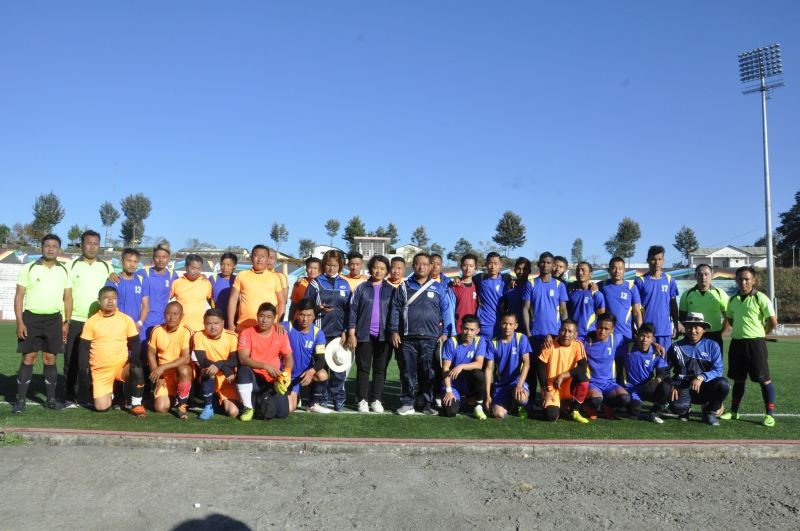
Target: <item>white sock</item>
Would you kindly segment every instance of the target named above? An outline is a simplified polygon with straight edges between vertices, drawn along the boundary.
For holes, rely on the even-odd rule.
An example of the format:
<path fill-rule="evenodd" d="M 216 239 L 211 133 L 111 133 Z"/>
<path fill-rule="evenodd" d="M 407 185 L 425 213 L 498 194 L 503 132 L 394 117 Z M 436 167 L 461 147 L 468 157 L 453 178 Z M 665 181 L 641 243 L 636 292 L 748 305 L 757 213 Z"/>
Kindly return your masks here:
<path fill-rule="evenodd" d="M 143 398 L 144 397 L 131 397 L 131 402 L 132 406 L 136 406 L 141 405 Z"/>
<path fill-rule="evenodd" d="M 245 408 L 252 408 L 252 397 L 253 383 L 247 383 L 245 384 L 237 384 L 237 389 L 239 393 L 242 403 Z"/>

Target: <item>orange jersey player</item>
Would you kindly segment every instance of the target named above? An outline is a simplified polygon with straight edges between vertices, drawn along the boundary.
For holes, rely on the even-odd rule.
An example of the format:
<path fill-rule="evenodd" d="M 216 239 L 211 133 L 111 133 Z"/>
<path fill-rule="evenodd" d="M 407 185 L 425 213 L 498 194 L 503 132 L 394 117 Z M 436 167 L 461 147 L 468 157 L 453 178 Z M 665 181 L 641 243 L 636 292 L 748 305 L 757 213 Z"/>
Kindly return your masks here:
<path fill-rule="evenodd" d="M 182 305 L 175 300 L 167 304 L 164 314 L 164 323 L 153 329 L 148 345 L 148 362 L 150 369 L 150 379 L 154 385 L 154 411 L 162 413 L 167 412 L 172 402 L 177 398 L 177 407 L 178 417 L 182 420 L 188 419 L 188 400 L 194 374 L 190 359 L 190 343 L 192 332 L 187 326 L 181 324 L 183 317 Z"/>
<path fill-rule="evenodd" d="M 267 269 L 269 250 L 266 246 L 259 244 L 253 247 L 251 254 L 252 269 L 244 271 L 238 274 L 231 290 L 228 312 L 227 326 L 229 330 L 242 330 L 257 323 L 257 312 L 261 303 L 268 302 L 274 304 L 281 315 L 284 311 L 286 301 L 281 280 L 277 274 Z"/>
<path fill-rule="evenodd" d="M 214 409 L 213 398 L 216 393 L 220 404 L 228 416 L 235 417 L 240 413 L 237 404 L 239 397 L 235 384 L 237 360 L 237 347 L 238 339 L 236 334 L 224 329 L 224 317 L 221 310 L 215 308 L 207 310 L 204 316 L 204 329 L 199 332 L 195 332 L 192 337 L 192 355 L 198 366 L 200 374 L 201 388 L 204 400 L 204 409 L 199 416 L 200 420 L 210 420 L 214 415 Z"/>
<path fill-rule="evenodd" d="M 185 259 L 185 273 L 183 277 L 177 279 L 172 283 L 170 291 L 170 299 L 174 299 L 182 305 L 184 314 L 183 323 L 194 332 L 202 330 L 204 325 L 204 313 L 212 303 L 212 285 L 206 276 L 201 273 L 202 259 L 199 255 L 189 254 Z"/>
<path fill-rule="evenodd" d="M 130 380 L 131 385 L 132 403 L 131 413 L 140 418 L 146 417 L 146 413 L 141 401 L 145 385 L 143 369 L 140 363 L 139 352 L 141 344 L 139 340 L 139 331 L 131 318 L 117 309 L 118 295 L 116 288 L 112 286 L 106 286 L 100 289 L 98 296 L 100 311 L 88 319 L 81 335 L 82 359 L 88 359 L 93 385 L 94 408 L 98 411 L 106 411 L 111 407 L 114 381 L 124 382 Z"/>
<path fill-rule="evenodd" d="M 577 331 L 577 324 L 572 319 L 565 319 L 561 325 L 557 340 L 551 346 L 544 348 L 538 358 L 538 370 L 539 382 L 542 389 L 543 403 L 548 421 L 556 421 L 561 415 L 562 401 L 569 401 L 570 407 L 564 407 L 565 411 L 571 410 L 571 419 L 581 423 L 589 423 L 587 419 L 581 415 L 578 409 L 585 399 L 588 389 L 587 362 L 583 344 L 576 339 Z"/>

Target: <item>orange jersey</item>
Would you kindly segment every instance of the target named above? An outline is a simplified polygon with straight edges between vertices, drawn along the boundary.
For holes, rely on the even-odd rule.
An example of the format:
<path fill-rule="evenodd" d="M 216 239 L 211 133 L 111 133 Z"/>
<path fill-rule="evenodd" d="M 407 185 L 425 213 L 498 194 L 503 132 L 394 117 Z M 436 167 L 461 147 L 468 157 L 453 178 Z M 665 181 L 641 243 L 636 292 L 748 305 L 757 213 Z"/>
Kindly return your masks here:
<path fill-rule="evenodd" d="M 404 277 L 400 277 L 396 282 L 390 277 L 386 277 L 387 282 L 393 286 L 395 288 L 399 287 L 405 279 Z"/>
<path fill-rule="evenodd" d="M 206 276 L 201 274 L 198 278 L 193 281 L 185 277 L 178 278 L 172 283 L 170 291 L 170 299 L 174 298 L 182 305 L 184 315 L 182 323 L 189 327 L 192 331 L 198 331 L 203 329 L 203 317 L 205 312 L 208 308 L 208 301 L 212 296 L 212 287 L 210 282 Z"/>
<path fill-rule="evenodd" d="M 292 304 L 297 305 L 304 297 L 308 287 L 309 281 L 308 277 L 303 277 L 295 282 L 292 291 L 290 298 Z"/>
<path fill-rule="evenodd" d="M 171 332 L 167 331 L 166 327 L 162 324 L 153 329 L 148 345 L 156 350 L 159 365 L 173 362 L 179 358 L 182 350 L 189 349 L 192 332 L 186 325 L 179 325 L 177 329 Z"/>
<path fill-rule="evenodd" d="M 369 277 L 365 275 L 361 275 L 356 278 L 352 278 L 349 276 L 340 275 L 342 276 L 340 277 L 347 281 L 350 286 L 352 292 L 354 292 L 357 286 L 364 282 L 368 280 Z"/>
<path fill-rule="evenodd" d="M 200 351 L 204 352 L 208 361 L 212 363 L 229 359 L 230 355 L 237 352 L 238 340 L 236 333 L 227 330 L 223 330 L 219 338 L 213 339 L 207 336 L 204 331 L 195 332 L 192 337 L 192 350 L 196 352 Z"/>
<path fill-rule="evenodd" d="M 127 361 L 129 354 L 127 340 L 131 337 L 140 335 L 132 318 L 117 310 L 113 315 L 105 317 L 99 311 L 87 320 L 82 331 L 81 338 L 90 342 L 90 348 L 89 361 L 91 370 L 116 366 Z"/>
<path fill-rule="evenodd" d="M 560 374 L 574 369 L 580 361 L 586 358 L 584 347 L 581 342 L 575 340 L 568 346 L 559 346 L 557 338 L 550 349 L 543 349 L 539 357 L 547 366 L 547 386 L 548 390 L 553 390 L 553 382 L 556 376 Z M 562 383 L 561 390 L 562 396 L 569 396 L 569 378 Z M 566 394 L 563 388 L 566 383 Z"/>
<path fill-rule="evenodd" d="M 243 350 L 248 350 L 250 356 L 253 360 L 271 365 L 282 370 L 282 361 L 287 355 L 292 354 L 288 333 L 279 334 L 274 331 L 268 336 L 264 336 L 259 333 L 256 327 L 249 327 L 242 332 L 239 337 L 238 349 Z M 265 377 L 270 383 L 274 379 L 263 369 L 253 367 L 253 371 Z"/>
<path fill-rule="evenodd" d="M 274 271 L 270 271 L 277 276 L 281 289 L 285 289 L 288 290 L 288 278 L 283 272 L 272 270 Z"/>
<path fill-rule="evenodd" d="M 237 324 L 248 320 L 256 322 L 258 307 L 263 303 L 268 302 L 277 305 L 278 299 L 277 295 L 283 288 L 278 274 L 266 270 L 258 273 L 251 269 L 238 274 L 232 287 L 239 291 L 238 318 Z"/>

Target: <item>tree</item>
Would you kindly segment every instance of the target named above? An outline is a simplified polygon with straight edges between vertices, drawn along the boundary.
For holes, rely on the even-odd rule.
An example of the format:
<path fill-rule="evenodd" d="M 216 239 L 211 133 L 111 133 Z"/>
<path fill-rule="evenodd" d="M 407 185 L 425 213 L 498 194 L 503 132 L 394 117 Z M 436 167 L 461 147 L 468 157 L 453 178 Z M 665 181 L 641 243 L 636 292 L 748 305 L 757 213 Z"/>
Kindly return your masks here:
<path fill-rule="evenodd" d="M 288 239 L 289 232 L 285 225 L 281 223 L 273 222 L 270 233 L 271 240 L 275 242 L 276 250 L 279 250 L 281 242 L 286 242 Z"/>
<path fill-rule="evenodd" d="M 451 251 L 447 255 L 448 260 L 458 263 L 465 254 L 471 253 L 475 254 L 477 252 L 469 241 L 462 237 L 456 243 Z"/>
<path fill-rule="evenodd" d="M 52 232 L 53 228 L 61 222 L 65 214 L 65 212 L 61 205 L 60 199 L 52 192 L 40 195 L 36 198 L 33 208 L 33 215 L 34 219 L 31 224 L 32 234 L 35 239 L 39 240 L 45 235 Z"/>
<path fill-rule="evenodd" d="M 612 256 L 619 256 L 629 261 L 629 259 L 635 254 L 636 243 L 641 236 L 641 232 L 639 224 L 629 217 L 624 217 L 619 223 L 617 231 L 604 245 L 608 253 Z"/>
<path fill-rule="evenodd" d="M 526 228 L 520 216 L 512 211 L 505 211 L 496 225 L 496 233 L 492 240 L 505 249 L 505 255 L 508 256 L 511 250 L 521 247 L 526 242 Z"/>
<path fill-rule="evenodd" d="M 106 229 L 105 240 L 105 244 L 108 245 L 108 241 L 111 237 L 111 228 L 115 222 L 119 219 L 120 213 L 110 202 L 106 201 L 100 207 L 99 212 L 102 224 Z"/>
<path fill-rule="evenodd" d="M 36 245 L 38 243 L 33 234 L 32 224 L 27 224 L 15 223 L 12 227 L 8 239 L 8 243 L 20 246 Z"/>
<path fill-rule="evenodd" d="M 583 261 L 583 242 L 581 238 L 576 238 L 572 244 L 571 255 L 571 259 L 573 263 L 577 263 Z"/>
<path fill-rule="evenodd" d="M 84 230 L 77 224 L 73 224 L 70 228 L 67 234 L 67 237 L 70 243 L 74 243 L 79 240 Z"/>
<path fill-rule="evenodd" d="M 800 247 L 800 191 L 795 193 L 795 201 L 793 206 L 788 210 L 779 215 L 780 220 L 780 224 L 776 230 L 779 240 L 777 246 L 784 258 L 784 265 L 789 266 L 796 263 L 792 258 L 792 254 L 796 252 L 796 248 Z"/>
<path fill-rule="evenodd" d="M 4 224 L 0 224 L 0 245 L 4 245 L 8 242 L 11 230 L 8 226 Z"/>
<path fill-rule="evenodd" d="M 690 227 L 683 225 L 675 235 L 675 241 L 673 245 L 674 248 L 679 251 L 684 258 L 686 264 L 690 264 L 690 256 L 699 246 L 695 233 Z"/>
<path fill-rule="evenodd" d="M 311 256 L 314 248 L 317 244 L 314 240 L 310 239 L 300 239 L 299 243 L 298 256 L 301 258 L 305 258 Z"/>
<path fill-rule="evenodd" d="M 123 222 L 122 227 L 121 235 L 126 245 L 137 245 L 141 240 L 144 234 L 144 220 L 150 215 L 152 208 L 152 204 L 149 198 L 141 193 L 128 195 L 120 203 L 121 209 L 126 218 Z"/>
<path fill-rule="evenodd" d="M 429 238 L 423 225 L 419 225 L 415 230 L 411 237 L 411 242 L 418 247 L 426 251 L 428 250 Z"/>
<path fill-rule="evenodd" d="M 336 219 L 330 218 L 325 224 L 326 233 L 330 238 L 330 246 L 333 247 L 333 240 L 339 232 L 340 226 L 340 222 Z"/>
<path fill-rule="evenodd" d="M 360 236 L 366 236 L 366 230 L 362 221 L 358 215 L 356 215 L 347 222 L 342 239 L 349 244 L 349 250 L 355 250 L 355 237 Z"/>
<path fill-rule="evenodd" d="M 445 248 L 441 246 L 441 245 L 437 243 L 433 243 L 430 247 L 430 250 L 431 254 L 437 254 L 443 257 L 446 256 L 445 252 L 446 252 Z"/>

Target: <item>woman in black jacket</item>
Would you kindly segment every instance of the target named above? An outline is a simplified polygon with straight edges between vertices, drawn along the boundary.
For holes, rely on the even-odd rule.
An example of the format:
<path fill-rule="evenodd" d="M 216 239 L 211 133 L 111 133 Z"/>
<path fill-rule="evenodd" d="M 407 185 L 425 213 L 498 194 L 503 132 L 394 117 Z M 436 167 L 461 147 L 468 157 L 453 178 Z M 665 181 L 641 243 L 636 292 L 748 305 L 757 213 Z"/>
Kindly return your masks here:
<path fill-rule="evenodd" d="M 387 258 L 377 254 L 368 261 L 369 280 L 360 284 L 353 293 L 350 301 L 349 328 L 347 343 L 348 348 L 355 349 L 357 371 L 358 411 L 364 413 L 369 412 L 371 407 L 373 412 L 382 413 L 384 409 L 381 402 L 390 345 L 387 330 L 387 323 L 389 312 L 389 305 L 394 287 L 386 281 L 390 264 Z M 372 383 L 368 380 L 372 369 Z"/>

